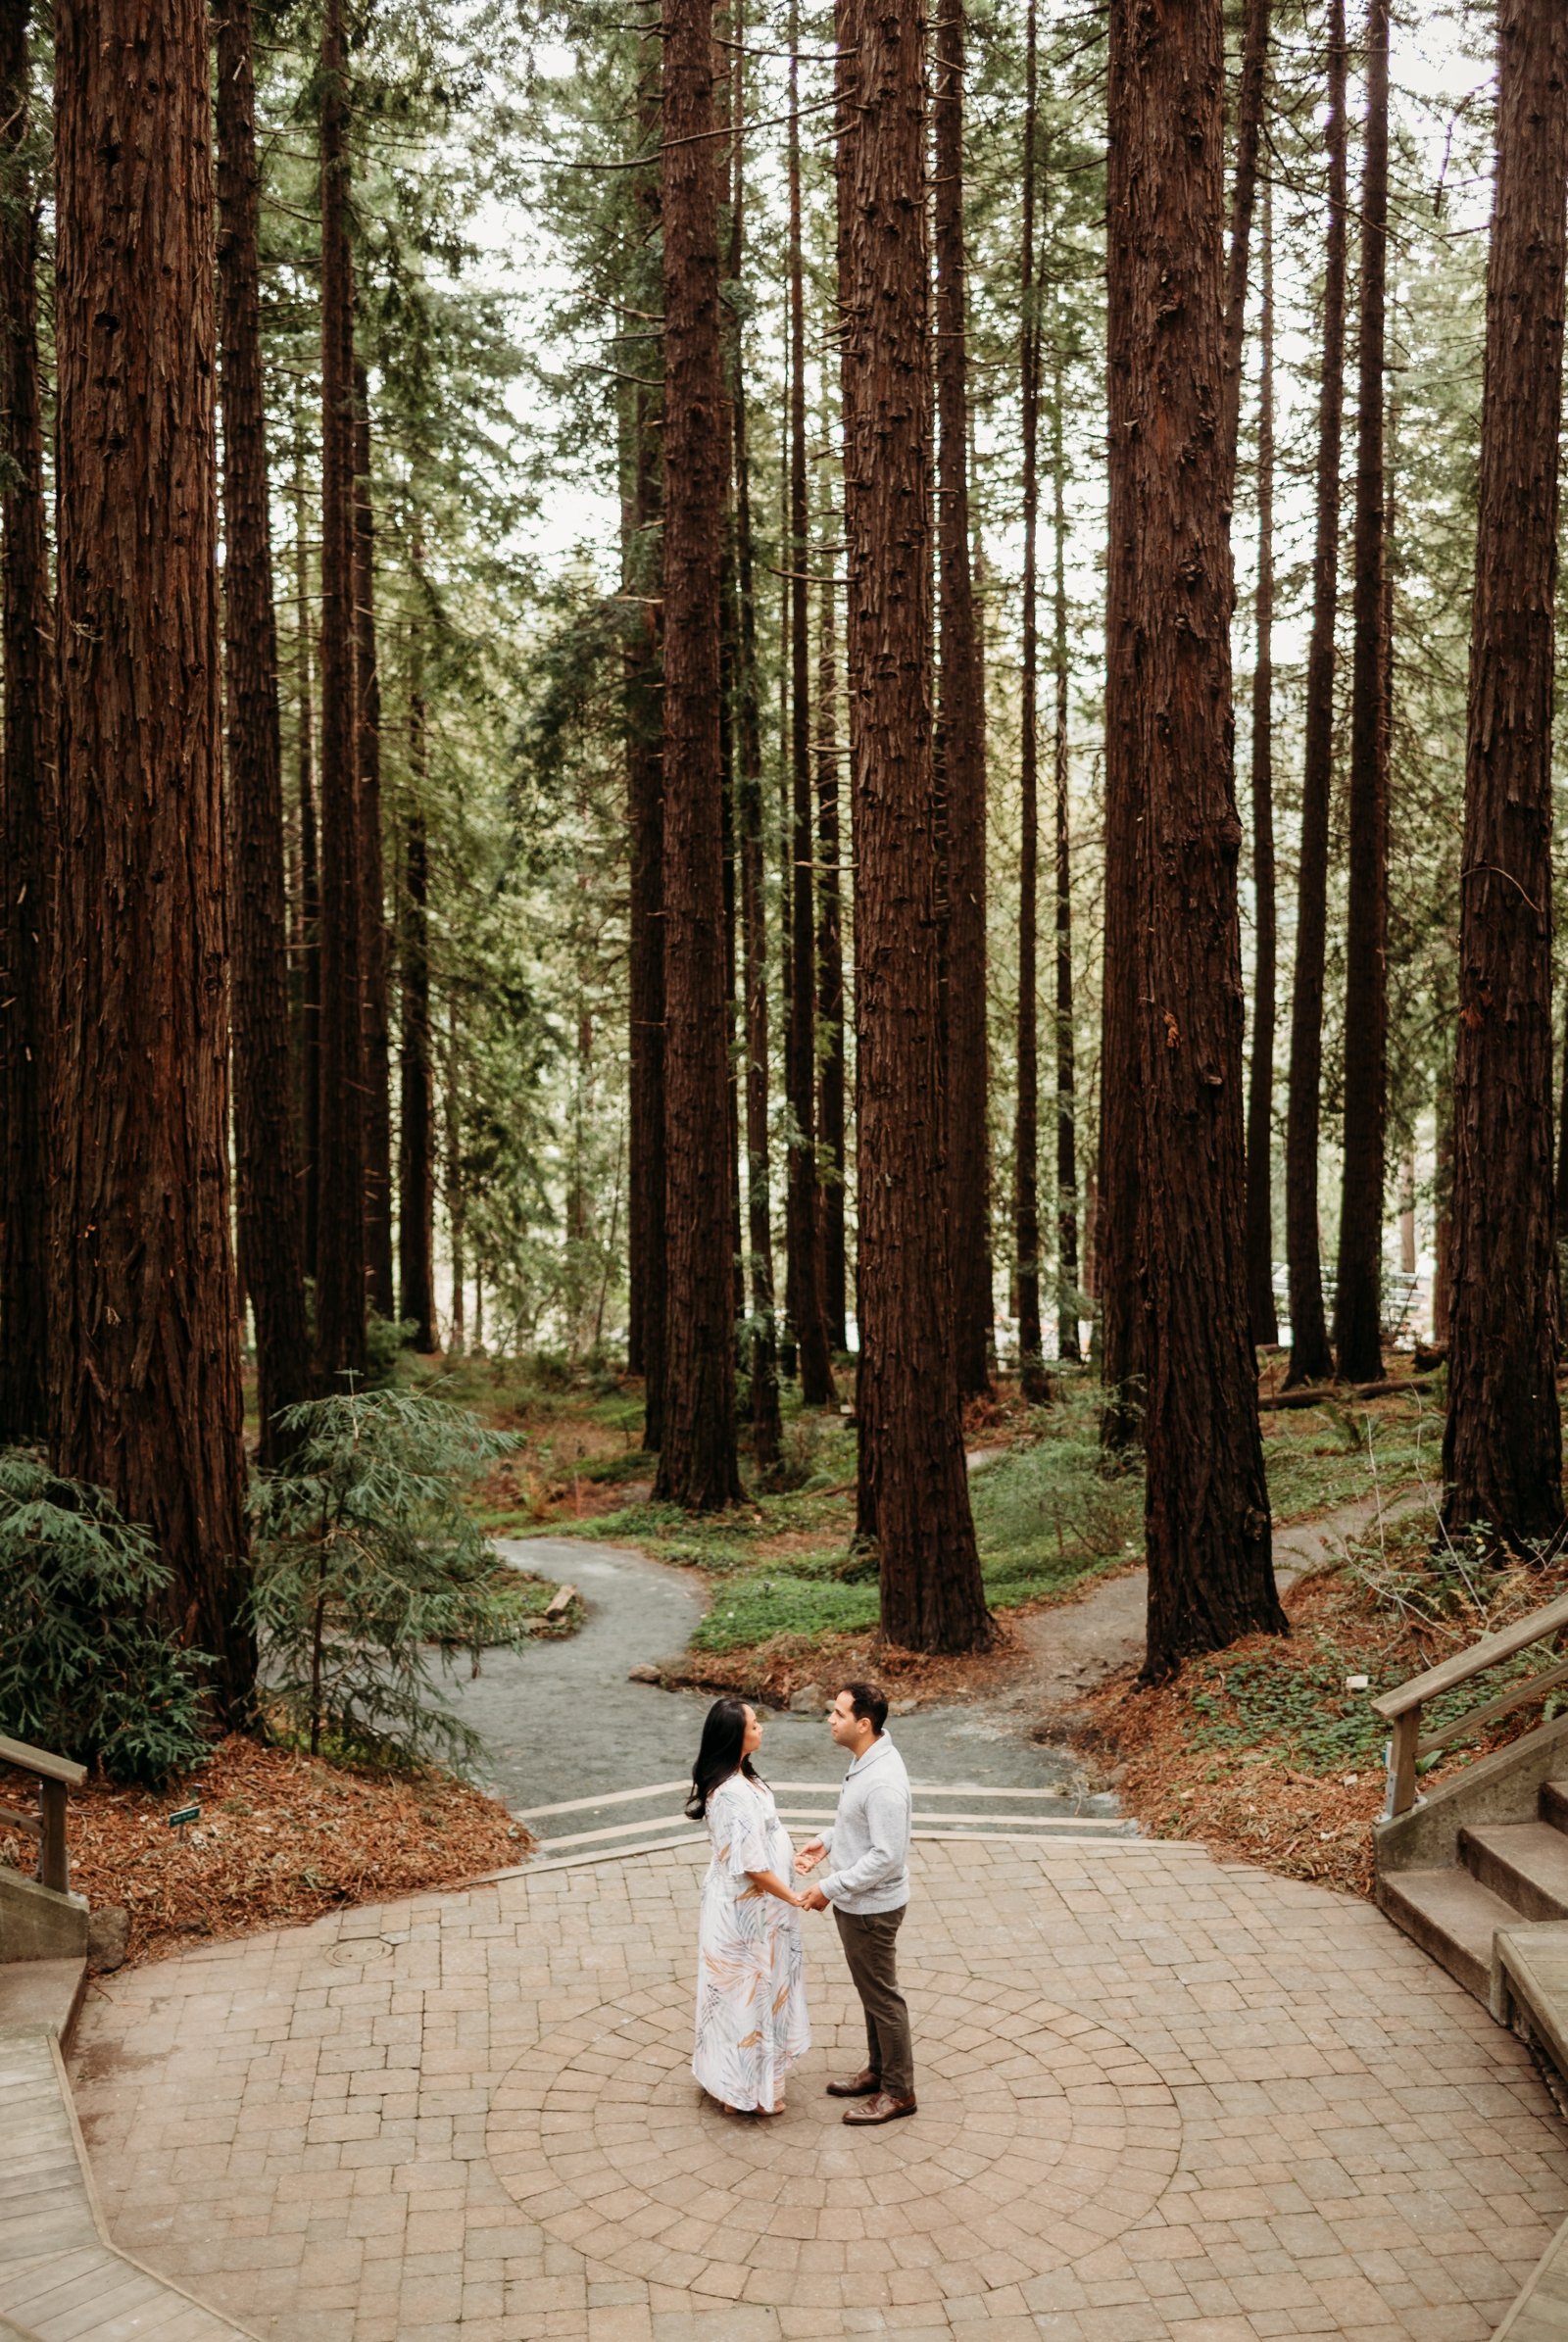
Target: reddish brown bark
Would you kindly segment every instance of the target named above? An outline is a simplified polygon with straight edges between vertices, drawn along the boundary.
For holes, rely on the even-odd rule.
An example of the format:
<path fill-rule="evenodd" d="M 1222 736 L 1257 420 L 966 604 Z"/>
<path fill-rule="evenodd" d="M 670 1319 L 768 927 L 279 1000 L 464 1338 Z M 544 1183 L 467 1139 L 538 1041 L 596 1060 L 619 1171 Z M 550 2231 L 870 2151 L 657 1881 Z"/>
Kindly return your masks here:
<path fill-rule="evenodd" d="M 429 862 L 424 800 L 428 767 L 428 718 L 423 684 L 420 620 L 416 614 L 409 707 L 410 800 L 404 826 L 404 865 L 400 911 L 399 1303 L 401 1319 L 413 1325 L 415 1349 L 429 1353 L 437 1348 L 433 1254 L 434 1174 L 434 1105 L 428 913 Z M 414 574 L 420 579 L 420 560 L 416 544 Z"/>
<path fill-rule="evenodd" d="M 1454 1532 L 1480 1521 L 1514 1548 L 1558 1537 L 1563 1523 L 1560 1423 L 1555 1387 L 1556 1307 L 1552 1176 L 1550 975 L 1552 654 L 1559 487 L 1568 154 L 1568 19 L 1545 0 L 1500 0 L 1494 204 L 1489 268 L 1475 600 L 1473 604 L 1461 904 L 1459 1022 L 1455 1070 L 1449 1397 L 1445 1436 L 1446 1523 Z"/>
<path fill-rule="evenodd" d="M 362 913 L 361 956 L 364 1005 L 363 1044 L 366 1168 L 366 1247 L 368 1303 L 384 1320 L 394 1318 L 393 1227 L 389 987 L 391 952 L 385 905 L 381 773 L 381 710 L 374 598 L 375 541 L 368 373 L 363 361 L 355 361 L 355 492 L 354 518 L 356 753 L 359 819 L 359 880 Z"/>
<path fill-rule="evenodd" d="M 1312 622 L 1307 660 L 1301 824 L 1286 1140 L 1286 1224 L 1292 1345 L 1288 1384 L 1321 1382 L 1335 1371 L 1323 1300 L 1318 1207 L 1318 1177 L 1330 802 L 1332 769 L 1344 367 L 1347 212 L 1345 0 L 1329 0 L 1327 122 L 1328 215 L 1324 262 L 1322 361 L 1319 407 Z"/>
<path fill-rule="evenodd" d="M 662 603 L 660 393 L 640 383 L 632 386 L 629 498 L 622 573 L 630 613 L 623 650 L 622 681 L 630 852 L 629 925 L 628 1266 L 629 1270 L 628 1369 L 645 1377 L 645 1450 L 661 1444 L 666 1287 L 663 1060 Z M 658 141 L 660 114 L 658 58 L 644 56 L 637 113 L 637 152 L 646 152 Z M 635 203 L 645 247 L 657 242 L 660 212 L 659 173 L 642 170 L 635 177 Z"/>
<path fill-rule="evenodd" d="M 1054 756 L 1055 944 L 1055 1053 L 1057 1248 L 1057 1348 L 1060 1359 L 1080 1361 L 1078 1202 L 1076 1128 L 1076 1087 L 1068 726 L 1069 656 L 1065 555 L 1066 540 L 1064 417 L 1065 390 L 1062 342 L 1059 329 L 1053 341 L 1054 632 L 1053 655 L 1054 689 Z"/>
<path fill-rule="evenodd" d="M 310 1351 L 304 1286 L 304 1240 L 293 1111 L 281 754 L 257 233 L 260 194 L 250 0 L 225 0 L 217 26 L 217 125 L 224 529 L 223 614 L 233 954 L 233 1106 L 238 1267 L 255 1327 L 260 1461 L 275 1465 L 286 1450 L 277 1412 L 309 1396 Z"/>
<path fill-rule="evenodd" d="M 768 1144 L 768 1014 L 761 740 L 755 596 L 755 574 L 743 322 L 737 318 L 732 346 L 737 612 L 736 736 L 737 759 L 736 816 L 738 832 L 742 934 L 747 1232 L 751 1279 L 749 1367 L 753 1453 L 763 1468 L 777 1463 L 781 1441 Z M 731 282 L 741 282 L 744 262 L 745 195 L 743 145 L 736 137 L 728 271 Z M 733 121 L 739 125 L 745 117 L 745 54 L 737 47 L 734 60 Z"/>
<path fill-rule="evenodd" d="M 1141 1275 L 1139 1046 L 1136 865 L 1143 780 L 1134 734 L 1134 699 L 1129 660 L 1137 512 L 1132 491 L 1126 304 L 1132 154 L 1125 126 L 1125 12 L 1133 0 L 1110 0 L 1112 37 L 1107 52 L 1106 252 L 1119 263 L 1107 269 L 1106 342 L 1108 417 L 1105 614 L 1104 884 L 1102 996 L 1101 1091 L 1094 1286 L 1100 1305 L 1102 1374 L 1106 1396 L 1100 1425 L 1106 1447 L 1122 1448 L 1140 1437 L 1146 1369 L 1146 1326 Z"/>
<path fill-rule="evenodd" d="M 317 1367 L 325 1390 L 342 1389 L 344 1375 L 363 1375 L 366 1364 L 366 1146 L 363 975 L 364 920 L 358 781 L 355 643 L 355 538 L 354 286 L 349 222 L 349 104 L 343 0 L 326 0 L 322 33 L 320 91 L 322 399 L 322 524 L 320 671 L 320 1049 L 319 1191 L 317 1276 Z"/>
<path fill-rule="evenodd" d="M 1131 425 L 1130 488 L 1140 516 L 1131 610 L 1135 734 L 1146 781 L 1138 854 L 1140 1049 L 1149 1379 L 1145 1422 L 1149 1622 L 1146 1680 L 1167 1678 L 1190 1652 L 1219 1647 L 1253 1630 L 1285 1631 L 1270 1561 L 1270 1525 L 1245 1284 L 1241 957 L 1236 877 L 1241 836 L 1233 794 L 1229 625 L 1233 597 L 1224 458 L 1215 429 L 1223 391 L 1223 47 L 1220 0 L 1197 0 L 1181 11 L 1115 8 L 1111 21 L 1128 155 L 1126 231 L 1110 247 L 1127 327 L 1126 415 Z"/>
<path fill-rule="evenodd" d="M 820 556 L 823 581 L 818 603 L 817 737 L 818 992 L 817 1012 L 820 1037 L 818 1129 L 820 1151 L 832 1174 L 821 1190 L 824 1320 L 832 1348 L 842 1353 L 847 1347 L 846 1177 L 847 1173 L 843 903 L 840 864 L 840 784 L 836 707 L 838 688 L 835 609 L 834 556 L 825 549 Z"/>
<path fill-rule="evenodd" d="M 300 844 L 298 1084 L 304 1258 L 306 1275 L 315 1278 L 318 1252 L 319 1185 L 320 1000 L 319 869 L 315 771 L 311 639 L 312 635 L 306 522 L 304 433 L 301 426 L 295 435 L 294 524 L 296 618 L 297 778 Z"/>
<path fill-rule="evenodd" d="M 47 1432 L 49 1288 L 47 1112 L 55 797 L 54 676 L 46 520 L 43 497 L 36 288 L 38 189 L 31 182 L 25 153 L 30 122 L 27 0 L 7 0 L 0 8 L 0 442 L 6 461 L 0 491 L 0 576 L 4 716 L 3 762 L 0 766 L 0 1442 L 40 1440 Z"/>
<path fill-rule="evenodd" d="M 1032 0 L 1027 18 L 1020 309 L 1023 543 L 1020 746 L 1020 854 L 1014 1151 L 1014 1274 L 1021 1390 L 1027 1398 L 1042 1403 L 1052 1395 L 1043 1361 L 1038 1188 L 1038 445 L 1040 382 L 1040 331 L 1035 266 L 1037 145 L 1037 10 Z"/>
<path fill-rule="evenodd" d="M 663 488 L 664 667 L 663 776 L 664 1052 L 667 1301 L 663 1421 L 657 1494 L 694 1511 L 721 1507 L 741 1494 L 735 1444 L 731 1161 L 720 701 L 720 586 L 727 445 L 720 368 L 711 0 L 673 0 L 665 18 L 662 53 L 664 352 Z"/>
<path fill-rule="evenodd" d="M 835 1394 L 822 1295 L 823 1261 L 816 1162 L 815 965 L 816 913 L 808 569 L 809 551 L 806 423 L 805 312 L 798 90 L 798 8 L 791 16 L 790 115 L 788 141 L 790 379 L 789 516 L 791 727 L 791 940 L 786 1064 L 792 1130 L 788 1151 L 787 1233 L 793 1334 L 798 1350 L 802 1402 L 815 1407 L 833 1403 Z"/>
<path fill-rule="evenodd" d="M 208 25 L 200 0 L 172 0 L 151 13 L 137 0 L 61 0 L 56 12 L 60 854 L 57 1055 L 52 1071 L 56 1164 L 51 1339 L 54 1456 L 61 1471 L 107 1488 L 127 1518 L 147 1524 L 172 1576 L 163 1605 L 182 1638 L 213 1656 L 214 1710 L 228 1725 L 249 1717 L 256 1658 L 248 1617 L 238 1320 L 228 1224 L 227 1109 L 228 976 L 220 746 L 214 193 L 210 163 Z"/>
<path fill-rule="evenodd" d="M 1382 1238 L 1386 1161 L 1389 739 L 1385 700 L 1387 544 L 1384 384 L 1389 118 L 1389 0 L 1369 0 L 1365 142 L 1361 201 L 1361 266 L 1350 749 L 1342 1204 L 1333 1335 L 1342 1377 L 1359 1383 L 1381 1378 Z"/>
<path fill-rule="evenodd" d="M 983 690 L 970 544 L 963 111 L 966 32 L 961 0 L 936 20 L 933 62 L 935 324 L 935 374 L 939 430 L 938 553 L 940 607 L 939 757 L 946 810 L 946 1115 L 956 1367 L 960 1398 L 988 1391 L 994 1328 L 991 1252 L 986 975 L 986 755 Z"/>
<path fill-rule="evenodd" d="M 946 1244 L 936 921 L 937 869 L 930 708 L 932 535 L 925 186 L 924 11 L 913 0 L 893 0 L 886 10 L 856 9 L 857 89 L 839 171 L 848 371 L 846 476 L 854 832 L 860 1324 L 858 1523 L 878 1545 L 883 1633 L 907 1647 L 960 1651 L 984 1643 L 990 1632 L 969 1508 L 951 1331 L 951 1284 Z"/>
<path fill-rule="evenodd" d="M 1252 682 L 1250 761 L 1254 912 L 1253 1017 L 1248 1098 L 1247 1163 L 1247 1247 L 1249 1307 L 1254 1343 L 1273 1343 L 1279 1339 L 1273 1281 L 1272 1158 L 1273 1136 L 1273 1064 L 1277 1012 L 1277 908 L 1273 812 L 1272 692 L 1274 438 L 1274 290 L 1271 188 L 1265 185 L 1261 248 L 1260 368 L 1256 484 L 1258 546 L 1254 615 L 1255 643 Z"/>

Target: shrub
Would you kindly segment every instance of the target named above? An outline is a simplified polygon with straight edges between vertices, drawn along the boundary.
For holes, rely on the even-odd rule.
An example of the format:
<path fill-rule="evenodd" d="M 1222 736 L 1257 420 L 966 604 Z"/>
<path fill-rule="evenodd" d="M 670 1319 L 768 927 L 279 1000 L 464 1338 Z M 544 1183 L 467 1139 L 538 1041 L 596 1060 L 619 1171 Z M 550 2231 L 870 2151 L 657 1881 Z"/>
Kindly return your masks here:
<path fill-rule="evenodd" d="M 255 1613 L 261 1645 L 264 1701 L 285 1732 L 311 1750 L 415 1767 L 435 1757 L 463 1768 L 478 1753 L 479 1739 L 442 1702 L 436 1669 L 451 1671 L 459 1654 L 521 1640 L 527 1622 L 497 1577 L 495 1554 L 460 1501 L 461 1491 L 514 1441 L 485 1429 L 473 1415 L 423 1392 L 388 1390 L 330 1396 L 288 1409 L 282 1421 L 294 1444 L 286 1470 L 259 1479 L 253 1496 Z"/>
<path fill-rule="evenodd" d="M 144 1528 L 125 1522 L 103 1489 L 54 1476 L 36 1454 L 14 1449 L 0 1454 L 0 1719 L 7 1732 L 79 1761 L 98 1764 L 113 1779 L 153 1783 L 201 1762 L 207 1753 L 199 1674 L 205 1655 L 177 1647 L 157 1618 L 158 1602 L 172 1576 Z"/>

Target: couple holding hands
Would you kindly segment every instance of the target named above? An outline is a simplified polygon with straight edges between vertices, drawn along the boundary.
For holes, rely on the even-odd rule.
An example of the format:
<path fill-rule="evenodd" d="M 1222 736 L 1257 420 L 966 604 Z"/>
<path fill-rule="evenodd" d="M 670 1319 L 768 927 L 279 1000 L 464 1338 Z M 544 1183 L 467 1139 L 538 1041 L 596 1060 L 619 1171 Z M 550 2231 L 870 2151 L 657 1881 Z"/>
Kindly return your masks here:
<path fill-rule="evenodd" d="M 708 1824 L 712 1856 L 702 1888 L 694 2069 L 697 2082 L 730 2114 L 770 2116 L 784 2113 L 786 2074 L 810 2045 L 800 1912 L 833 1910 L 847 1964 L 865 2015 L 868 2054 L 861 2073 L 827 2083 L 828 2094 L 852 2100 L 842 2120 L 852 2125 L 875 2125 L 916 2113 L 908 2014 L 897 1982 L 896 1938 L 907 1904 L 911 1800 L 906 1769 L 885 1731 L 887 1700 L 871 1684 L 852 1683 L 839 1690 L 827 1717 L 833 1742 L 851 1758 L 832 1830 L 795 1853 L 770 1790 L 753 1766 L 763 1729 L 752 1706 L 733 1697 L 715 1700 L 706 1720 L 686 1813 Z M 832 1867 L 818 1882 L 798 1886 L 830 1855 Z"/>

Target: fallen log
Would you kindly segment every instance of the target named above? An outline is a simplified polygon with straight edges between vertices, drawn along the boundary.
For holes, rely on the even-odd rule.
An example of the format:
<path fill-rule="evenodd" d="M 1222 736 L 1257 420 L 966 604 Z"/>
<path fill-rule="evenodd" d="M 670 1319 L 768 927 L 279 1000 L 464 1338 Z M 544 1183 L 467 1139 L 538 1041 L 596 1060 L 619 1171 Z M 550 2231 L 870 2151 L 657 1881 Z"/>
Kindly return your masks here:
<path fill-rule="evenodd" d="M 1335 1384 L 1297 1388 L 1259 1396 L 1260 1412 L 1309 1407 L 1331 1402 L 1345 1404 L 1377 1397 L 1422 1391 L 1438 1377 L 1434 1373 L 1382 1380 L 1360 1385 Z"/>

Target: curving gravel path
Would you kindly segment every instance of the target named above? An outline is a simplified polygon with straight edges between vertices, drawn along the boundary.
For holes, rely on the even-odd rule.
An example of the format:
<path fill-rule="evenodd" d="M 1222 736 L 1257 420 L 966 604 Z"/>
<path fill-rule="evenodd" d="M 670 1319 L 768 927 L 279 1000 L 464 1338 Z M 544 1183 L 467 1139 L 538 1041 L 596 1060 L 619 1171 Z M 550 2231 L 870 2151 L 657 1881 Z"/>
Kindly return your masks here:
<path fill-rule="evenodd" d="M 478 1677 L 453 1686 L 453 1705 L 486 1738 L 486 1783 L 516 1810 L 688 1776 L 709 1695 L 630 1683 L 630 1667 L 681 1651 L 705 1609 L 703 1583 L 625 1548 L 581 1539 L 496 1539 L 498 1551 L 514 1566 L 575 1585 L 585 1601 L 586 1621 L 569 1639 L 532 1641 L 517 1652 L 488 1652 Z M 1079 1795 L 1080 1771 L 1070 1755 L 1030 1742 L 1025 1712 L 953 1703 L 896 1719 L 891 1730 L 917 1782 L 1068 1790 L 1063 1812 L 1114 1812 L 1114 1799 Z M 820 1717 L 769 1714 L 763 1767 L 776 1778 L 837 1783 L 844 1769 Z"/>

